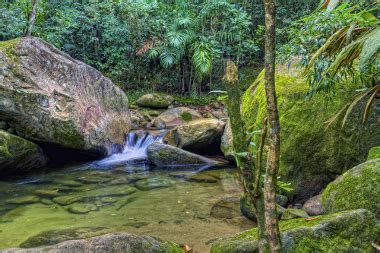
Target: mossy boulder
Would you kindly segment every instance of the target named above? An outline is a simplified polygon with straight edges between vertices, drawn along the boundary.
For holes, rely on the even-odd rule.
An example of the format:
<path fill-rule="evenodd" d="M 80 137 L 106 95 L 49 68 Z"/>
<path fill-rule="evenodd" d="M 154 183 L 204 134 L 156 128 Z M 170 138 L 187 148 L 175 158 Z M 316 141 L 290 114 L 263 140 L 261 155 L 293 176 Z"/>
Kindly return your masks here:
<path fill-rule="evenodd" d="M 74 240 L 72 239 L 85 237 L 86 232 L 84 232 L 86 228 L 85 228 L 80 231 L 74 230 L 68 230 L 62 237 L 57 230 L 55 234 L 59 236 L 61 240 L 65 238 L 70 241 L 65 241 L 55 245 L 42 248 L 26 249 L 10 249 L 6 252 L 28 253 L 26 252 L 53 252 L 57 253 L 76 252 L 139 252 L 154 253 L 158 252 L 175 253 L 182 253 L 184 252 L 180 246 L 175 243 L 148 236 L 135 235 L 128 233 L 113 233 L 86 239 Z M 32 247 L 36 245 L 36 242 L 32 241 L 30 242 L 26 242 L 21 245 L 23 247 Z M 40 243 L 46 241 L 46 237 L 40 236 Z M 49 234 L 47 230 L 46 234 L 50 237 L 54 236 L 54 232 Z M 50 244 L 53 240 L 57 241 L 56 236 L 51 239 Z M 88 230 L 87 234 L 91 232 L 89 228 Z"/>
<path fill-rule="evenodd" d="M 379 109 L 374 109 L 369 116 L 369 124 L 364 128 L 361 119 L 362 113 L 365 103 L 359 103 L 352 112 L 343 128 L 341 118 L 327 129 L 325 122 L 333 116 L 344 106 L 351 101 L 357 87 L 349 82 L 342 85 L 337 84 L 338 88 L 334 96 L 328 98 L 323 94 L 316 94 L 309 99 L 305 99 L 309 88 L 308 83 L 302 78 L 279 72 L 276 75 L 276 88 L 281 127 L 281 149 L 280 174 L 284 180 L 293 181 L 295 188 L 295 194 L 297 198 L 305 200 L 319 193 L 323 187 L 337 175 L 350 168 L 354 165 L 366 160 L 369 148 L 380 145 L 380 123 L 378 119 L 380 114 Z M 244 94 L 242 100 L 242 113 L 247 129 L 251 132 L 261 129 L 263 120 L 266 115 L 266 98 L 262 73 L 258 78 L 248 89 Z M 259 141 L 257 136 L 255 143 Z"/>
<path fill-rule="evenodd" d="M 329 215 L 317 216 L 310 219 L 305 219 L 301 218 L 283 221 L 280 221 L 280 227 L 283 252 L 290 253 L 319 252 L 371 252 L 371 243 L 378 243 L 380 236 L 380 227 L 374 216 L 370 211 L 363 209 L 346 211 Z M 237 235 L 231 238 L 223 238 L 213 243 L 211 253 L 229 253 L 258 252 L 257 227 Z"/>
<path fill-rule="evenodd" d="M 38 38 L 27 37 L 0 43 L 0 111 L 1 119 L 5 121 L 22 137 L 32 141 L 51 144 L 62 148 L 83 150 L 85 153 L 106 154 L 112 143 L 122 144 L 126 133 L 130 130 L 130 120 L 128 108 L 128 99 L 124 92 L 98 71 L 90 66 L 74 59 Z"/>
<path fill-rule="evenodd" d="M 202 115 L 197 111 L 190 108 L 184 107 L 177 107 L 175 108 L 169 109 L 161 113 L 161 114 L 156 118 L 161 120 L 165 123 L 166 127 L 174 127 L 185 123 L 196 119 L 202 118 Z"/>
<path fill-rule="evenodd" d="M 373 147 L 369 150 L 367 160 L 375 159 L 380 158 L 380 146 L 376 146 L 378 147 Z"/>
<path fill-rule="evenodd" d="M 14 174 L 24 172 L 42 167 L 47 163 L 47 159 L 40 148 L 35 144 L 31 142 L 2 130 L 0 130 L 0 175 L 3 176 L 9 174 Z"/>
<path fill-rule="evenodd" d="M 304 210 L 300 209 L 290 208 L 286 208 L 288 209 L 285 209 L 281 217 L 281 220 L 287 220 L 297 218 L 308 218 L 309 216 Z"/>
<path fill-rule="evenodd" d="M 217 165 L 218 162 L 202 156 L 192 153 L 170 145 L 169 145 L 156 142 L 149 145 L 147 149 L 147 156 L 149 161 L 153 164 L 160 167 L 170 166 L 191 165 Z"/>
<path fill-rule="evenodd" d="M 172 96 L 164 94 L 154 93 L 150 93 L 152 94 L 146 94 L 140 97 L 136 102 L 137 105 L 142 107 L 157 108 L 166 108 L 170 105 L 172 104 L 173 100 L 174 100 Z"/>
<path fill-rule="evenodd" d="M 215 119 L 197 119 L 178 126 L 168 132 L 164 138 L 164 141 L 171 145 L 196 153 L 201 154 L 215 154 L 220 153 L 220 145 L 222 136 L 224 131 L 225 123 L 222 121 Z"/>
<path fill-rule="evenodd" d="M 341 176 L 334 181 L 330 183 L 322 193 L 322 204 L 325 210 L 330 213 L 346 210 L 364 208 L 369 210 L 375 213 L 377 217 L 380 217 L 380 158 L 371 160 L 370 160 L 355 167 L 347 171 Z"/>

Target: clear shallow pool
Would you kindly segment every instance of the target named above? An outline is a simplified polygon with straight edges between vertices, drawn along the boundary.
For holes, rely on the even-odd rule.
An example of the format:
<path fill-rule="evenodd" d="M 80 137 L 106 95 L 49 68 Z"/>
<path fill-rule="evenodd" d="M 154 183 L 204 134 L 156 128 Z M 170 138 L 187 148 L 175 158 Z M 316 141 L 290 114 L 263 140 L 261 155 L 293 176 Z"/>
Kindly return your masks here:
<path fill-rule="evenodd" d="M 213 239 L 242 231 L 254 225 L 236 212 L 236 202 L 232 211 L 223 207 L 217 210 L 216 215 L 210 215 L 212 207 L 222 199 L 228 198 L 237 199 L 241 191 L 236 176 L 236 170 L 228 168 L 207 169 L 199 167 L 162 169 L 150 169 L 144 164 L 128 164 L 110 167 L 99 167 L 92 165 L 84 165 L 34 176 L 30 176 L 17 181 L 0 181 L 0 249 L 15 247 L 36 247 L 76 238 L 83 238 L 118 231 L 155 236 L 160 238 L 190 245 L 197 252 L 208 252 Z M 224 217 L 223 212 L 227 213 L 228 220 Z"/>

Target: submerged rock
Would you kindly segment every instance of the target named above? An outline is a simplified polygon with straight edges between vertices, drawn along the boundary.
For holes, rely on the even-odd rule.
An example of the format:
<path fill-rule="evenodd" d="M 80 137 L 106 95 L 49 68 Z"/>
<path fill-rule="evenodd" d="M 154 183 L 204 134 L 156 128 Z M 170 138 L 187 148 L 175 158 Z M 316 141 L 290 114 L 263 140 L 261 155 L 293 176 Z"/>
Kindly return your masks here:
<path fill-rule="evenodd" d="M 283 221 L 280 221 L 280 228 L 283 251 L 288 253 L 305 252 L 371 252 L 372 244 L 379 240 L 380 228 L 373 214 L 367 210 L 360 209 L 352 211 L 346 211 L 329 215 L 317 216 L 310 219 L 305 219 L 301 218 Z M 239 234 L 234 237 L 221 239 L 213 243 L 211 253 L 229 253 L 258 252 L 257 227 Z"/>
<path fill-rule="evenodd" d="M 186 180 L 195 182 L 204 183 L 216 183 L 218 182 L 218 178 L 214 177 L 216 176 L 211 175 L 206 172 L 199 172 L 201 173 L 196 173 L 191 175 L 186 178 Z"/>
<path fill-rule="evenodd" d="M 96 205 L 87 203 L 74 203 L 69 206 L 68 206 L 67 210 L 71 213 L 76 214 L 85 214 L 92 211 L 97 211 L 98 209 L 98 207 Z"/>
<path fill-rule="evenodd" d="M 8 204 L 21 204 L 19 205 L 26 204 L 31 204 L 39 202 L 39 198 L 33 195 L 29 195 L 31 196 L 26 196 L 18 197 L 6 200 L 5 202 Z"/>
<path fill-rule="evenodd" d="M 137 189 L 144 191 L 146 191 L 158 188 L 166 188 L 171 186 L 172 184 L 170 180 L 165 178 L 159 177 L 155 177 L 157 178 L 150 178 L 144 179 L 137 181 L 135 185 L 136 185 Z"/>
<path fill-rule="evenodd" d="M 370 160 L 355 167 L 349 170 L 328 185 L 322 194 L 322 204 L 326 211 L 330 213 L 346 210 L 361 208 L 367 209 L 375 213 L 377 217 L 380 217 L 380 159 L 376 159 Z"/>
<path fill-rule="evenodd" d="M 152 163 L 157 166 L 169 166 L 188 165 L 207 164 L 211 165 L 215 165 L 218 163 L 215 161 L 207 158 L 172 146 L 171 145 L 163 144 L 156 142 L 148 146 L 147 150 L 147 154 L 148 160 Z"/>
<path fill-rule="evenodd" d="M 94 253 L 115 252 L 135 252 L 154 253 L 158 252 L 173 253 L 184 253 L 180 246 L 172 242 L 159 239 L 148 236 L 142 236 L 125 233 L 113 233 L 87 239 L 77 240 L 70 240 L 71 239 L 78 238 L 75 233 L 69 233 L 65 236 L 60 235 L 61 242 L 64 237 L 71 241 L 63 242 L 53 246 L 42 248 L 32 249 L 37 251 L 44 252 L 66 253 L 69 252 L 90 252 Z M 31 249 L 12 249 L 7 251 L 10 253 L 25 253 L 30 252 Z M 21 247 L 34 247 L 29 245 L 32 243 L 23 243 Z M 43 236 L 40 236 L 40 243 L 46 241 Z M 49 238 L 54 239 L 53 233 L 47 234 Z"/>
<path fill-rule="evenodd" d="M 204 153 L 208 154 L 213 153 L 220 153 L 220 146 L 221 138 L 223 134 L 225 123 L 222 121 L 215 119 L 198 119 L 181 125 L 176 127 L 168 132 L 164 139 L 168 144 L 193 152 L 198 153 Z"/>
<path fill-rule="evenodd" d="M 211 209 L 210 214 L 211 217 L 216 218 L 226 219 L 230 219 L 241 216 L 242 215 L 240 211 L 240 202 L 239 198 L 226 198 L 219 201 L 216 204 L 215 203 Z"/>
<path fill-rule="evenodd" d="M 90 66 L 74 59 L 45 42 L 37 38 L 31 37 L 26 37 L 9 41 L 0 42 L 0 64 L 1 68 L 0 77 L 0 112 L 1 118 L 8 122 L 17 132 L 20 136 L 35 141 L 52 144 L 65 148 L 83 150 L 90 153 L 105 154 L 111 143 L 123 144 L 125 134 L 130 130 L 130 121 L 128 109 L 128 100 L 125 93 L 99 72 Z"/>
<path fill-rule="evenodd" d="M 166 108 L 170 105 L 172 104 L 173 100 L 174 100 L 172 96 L 164 94 L 153 93 L 151 94 L 146 94 L 139 98 L 136 102 L 137 105 L 142 107 L 159 108 Z"/>
<path fill-rule="evenodd" d="M 185 107 L 177 107 L 168 110 L 160 114 L 157 118 L 163 121 L 167 127 L 172 127 L 177 126 L 196 119 L 202 118 L 202 115 L 198 112 L 192 109 Z"/>
<path fill-rule="evenodd" d="M 0 175 L 14 174 L 24 172 L 42 167 L 46 164 L 47 160 L 46 156 L 42 152 L 42 151 L 36 144 L 4 131 L 0 130 Z"/>

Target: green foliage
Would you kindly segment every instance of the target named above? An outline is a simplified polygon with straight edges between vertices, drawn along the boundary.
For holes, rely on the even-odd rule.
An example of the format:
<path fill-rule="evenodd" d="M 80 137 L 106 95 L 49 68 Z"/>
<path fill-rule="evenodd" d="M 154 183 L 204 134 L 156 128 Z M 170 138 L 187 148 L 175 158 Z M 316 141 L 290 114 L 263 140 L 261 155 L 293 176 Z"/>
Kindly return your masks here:
<path fill-rule="evenodd" d="M 333 93 L 340 87 L 335 87 L 343 80 L 347 80 L 364 83 L 367 87 L 371 87 L 379 78 L 379 71 L 378 56 L 380 40 L 379 26 L 380 22 L 375 15 L 376 10 L 380 7 L 379 3 L 374 1 L 361 1 L 356 4 L 347 1 L 332 10 L 325 10 L 317 12 L 303 18 L 294 24 L 289 30 L 290 41 L 281 48 L 280 53 L 280 59 L 286 60 L 293 56 L 301 57 L 300 64 L 306 67 L 306 72 L 310 85 L 310 89 L 309 96 L 320 91 L 329 93 Z"/>
<path fill-rule="evenodd" d="M 247 65 L 260 64 L 262 55 L 263 29 L 263 15 L 262 2 L 258 0 L 252 1 L 153 1 L 149 0 L 87 1 L 62 0 L 58 1 L 40 0 L 33 35 L 43 39 L 74 57 L 97 68 L 125 90 L 138 90 L 143 88 L 172 93 L 178 92 L 185 93 L 194 97 L 214 89 L 220 89 L 221 80 L 225 58 L 232 58 L 242 67 Z M 30 0 L 0 0 L 0 42 L 22 36 L 27 28 L 27 17 L 32 7 Z M 279 27 L 283 27 L 295 18 L 311 11 L 317 5 L 310 1 L 292 0 L 288 6 L 280 1 L 279 12 Z"/>

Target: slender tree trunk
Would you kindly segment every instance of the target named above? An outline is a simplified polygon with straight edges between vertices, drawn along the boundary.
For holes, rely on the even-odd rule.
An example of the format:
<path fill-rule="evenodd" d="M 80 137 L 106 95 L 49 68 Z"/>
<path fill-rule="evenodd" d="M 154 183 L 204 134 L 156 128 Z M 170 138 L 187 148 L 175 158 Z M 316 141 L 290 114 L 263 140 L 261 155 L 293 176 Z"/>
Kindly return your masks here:
<path fill-rule="evenodd" d="M 265 44 L 265 87 L 267 102 L 267 114 L 269 125 L 269 148 L 264 186 L 265 214 L 265 224 L 270 252 L 281 252 L 281 241 L 276 210 L 276 200 L 275 202 L 277 176 L 279 167 L 280 149 L 280 128 L 279 115 L 277 107 L 277 101 L 275 87 L 275 26 L 276 8 L 273 0 L 263 0 L 265 11 L 265 25 L 266 29 Z"/>
<path fill-rule="evenodd" d="M 265 229 L 264 202 L 261 185 L 253 183 L 258 181 L 261 176 L 260 169 L 260 167 L 255 167 L 250 156 L 243 156 L 239 155 L 248 151 L 248 146 L 246 133 L 240 110 L 240 92 L 238 84 L 238 74 L 236 65 L 231 61 L 228 60 L 224 78 L 223 78 L 228 95 L 227 106 L 231 127 L 233 139 L 233 144 L 237 165 L 240 171 L 240 181 L 244 189 L 245 194 L 249 199 L 254 208 L 254 212 L 256 215 L 258 227 L 259 249 L 260 252 L 267 252 L 267 241 Z"/>
<path fill-rule="evenodd" d="M 25 35 L 27 37 L 31 36 L 36 17 L 38 4 L 39 0 L 33 0 L 33 5 L 32 10 L 29 15 L 28 29 Z"/>

